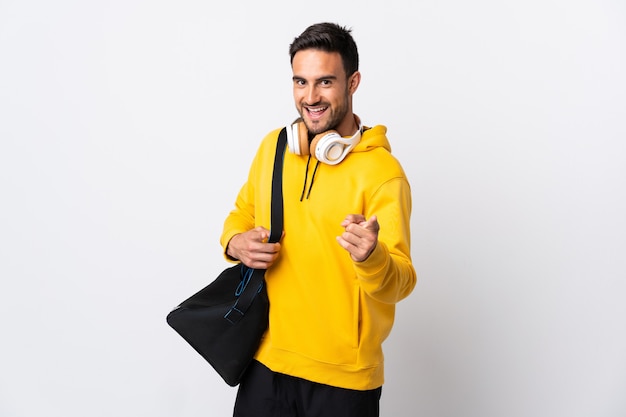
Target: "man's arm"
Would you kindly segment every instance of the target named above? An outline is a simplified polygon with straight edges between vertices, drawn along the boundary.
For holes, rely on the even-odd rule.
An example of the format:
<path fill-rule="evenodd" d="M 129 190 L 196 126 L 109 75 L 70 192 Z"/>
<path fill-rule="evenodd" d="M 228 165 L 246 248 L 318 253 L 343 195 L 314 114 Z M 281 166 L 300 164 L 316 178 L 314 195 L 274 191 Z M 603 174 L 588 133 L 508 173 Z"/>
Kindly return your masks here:
<path fill-rule="evenodd" d="M 410 223 L 411 201 L 410 187 L 404 178 L 397 178 L 385 183 L 368 203 L 369 213 L 348 215 L 341 224 L 346 230 L 337 239 L 340 245 L 350 253 L 361 288 L 374 299 L 386 303 L 396 303 L 410 294 L 416 283 L 417 277 L 411 261 L 410 246 Z"/>

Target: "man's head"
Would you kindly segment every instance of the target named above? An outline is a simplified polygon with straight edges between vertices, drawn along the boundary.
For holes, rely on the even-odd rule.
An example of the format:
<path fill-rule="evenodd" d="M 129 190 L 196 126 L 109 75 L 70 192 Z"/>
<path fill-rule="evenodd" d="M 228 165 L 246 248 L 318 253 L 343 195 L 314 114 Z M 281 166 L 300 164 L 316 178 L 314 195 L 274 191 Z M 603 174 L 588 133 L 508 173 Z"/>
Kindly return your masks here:
<path fill-rule="evenodd" d="M 315 49 L 327 52 L 337 52 L 341 56 L 344 69 L 347 76 L 351 75 L 358 70 L 359 64 L 359 57 L 356 43 L 351 35 L 351 30 L 345 28 L 333 23 L 320 23 L 309 26 L 299 37 L 295 38 L 289 49 L 292 65 L 295 54 L 299 51 L 307 49 Z"/>
<path fill-rule="evenodd" d="M 293 88 L 295 105 L 310 134 L 314 135 L 333 129 L 343 136 L 353 135 L 358 127 L 352 112 L 352 97 L 360 82 L 360 74 L 358 70 L 358 52 L 350 31 L 335 24 L 321 23 L 309 27 L 291 44 L 290 51 L 293 74 Z"/>

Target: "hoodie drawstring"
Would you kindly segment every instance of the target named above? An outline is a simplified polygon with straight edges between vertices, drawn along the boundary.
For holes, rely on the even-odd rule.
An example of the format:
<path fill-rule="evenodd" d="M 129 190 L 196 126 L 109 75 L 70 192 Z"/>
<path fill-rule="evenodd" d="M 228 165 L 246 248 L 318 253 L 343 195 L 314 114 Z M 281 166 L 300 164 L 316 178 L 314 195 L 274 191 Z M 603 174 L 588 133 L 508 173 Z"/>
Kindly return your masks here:
<path fill-rule="evenodd" d="M 301 202 L 303 201 L 307 183 L 309 167 L 311 159 L 310 153 L 307 161 L 305 173 L 305 177 L 302 191 L 300 200 Z M 319 159 L 316 163 L 313 173 L 310 185 L 308 191 L 306 195 L 306 199 L 309 199 L 309 196 L 311 192 L 315 177 L 315 175 L 319 166 L 320 162 Z"/>

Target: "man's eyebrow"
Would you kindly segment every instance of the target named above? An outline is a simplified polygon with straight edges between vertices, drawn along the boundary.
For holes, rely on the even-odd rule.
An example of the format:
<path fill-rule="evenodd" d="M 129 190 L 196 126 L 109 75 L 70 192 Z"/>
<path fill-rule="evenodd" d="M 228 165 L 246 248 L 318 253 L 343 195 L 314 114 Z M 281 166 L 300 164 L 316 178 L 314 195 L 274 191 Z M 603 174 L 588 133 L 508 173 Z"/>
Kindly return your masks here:
<path fill-rule="evenodd" d="M 324 80 L 336 80 L 337 78 L 337 76 L 333 75 L 325 75 L 327 76 L 322 76 L 317 78 L 315 81 L 318 82 Z M 306 79 L 307 78 L 295 75 L 292 78 L 293 81 L 305 80 L 306 82 Z"/>

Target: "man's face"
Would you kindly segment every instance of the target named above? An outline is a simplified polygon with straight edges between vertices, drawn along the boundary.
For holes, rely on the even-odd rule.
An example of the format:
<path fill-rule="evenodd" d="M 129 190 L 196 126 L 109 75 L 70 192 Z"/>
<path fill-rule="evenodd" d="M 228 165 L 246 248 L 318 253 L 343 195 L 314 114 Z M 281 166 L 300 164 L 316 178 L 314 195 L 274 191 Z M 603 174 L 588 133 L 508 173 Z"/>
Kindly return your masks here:
<path fill-rule="evenodd" d="M 336 52 L 331 53 L 313 49 L 307 49 L 296 53 L 292 61 L 293 79 L 293 93 L 296 107 L 310 134 L 318 134 L 333 129 L 346 136 L 353 133 L 355 123 L 352 114 L 351 98 L 360 80 L 360 75 L 357 71 L 347 79 L 340 54 Z"/>

